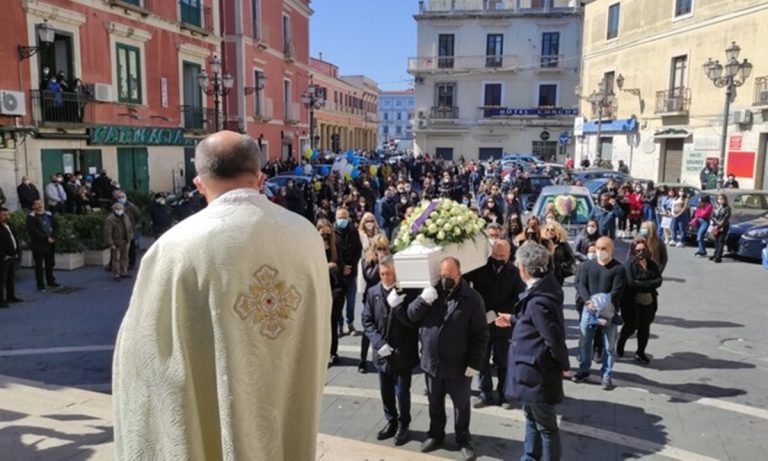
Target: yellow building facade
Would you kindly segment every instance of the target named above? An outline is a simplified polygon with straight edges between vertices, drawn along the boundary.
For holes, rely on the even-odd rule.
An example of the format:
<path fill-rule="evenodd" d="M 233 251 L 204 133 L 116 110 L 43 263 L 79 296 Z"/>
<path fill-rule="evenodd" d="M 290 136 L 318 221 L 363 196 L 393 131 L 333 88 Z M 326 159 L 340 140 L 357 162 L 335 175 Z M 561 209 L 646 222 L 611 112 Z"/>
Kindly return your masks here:
<path fill-rule="evenodd" d="M 587 157 L 594 161 L 600 151 L 603 160 L 611 160 L 614 166 L 621 160 L 629 165 L 633 176 L 669 183 L 680 182 L 700 186 L 699 173 L 707 163 L 719 163 L 726 97 L 726 89 L 716 87 L 705 71 L 704 65 L 710 57 L 725 64 L 726 50 L 735 42 L 740 48 L 739 63 L 746 58 L 752 65 L 751 73 L 736 90 L 730 106 L 724 172 L 735 174 L 742 188 L 767 188 L 766 145 L 768 141 L 768 56 L 764 54 L 764 38 L 768 33 L 768 0 L 593 0 L 586 2 L 584 14 L 582 81 L 579 91 L 582 119 L 577 119 L 574 132 L 577 137 L 576 160 Z"/>

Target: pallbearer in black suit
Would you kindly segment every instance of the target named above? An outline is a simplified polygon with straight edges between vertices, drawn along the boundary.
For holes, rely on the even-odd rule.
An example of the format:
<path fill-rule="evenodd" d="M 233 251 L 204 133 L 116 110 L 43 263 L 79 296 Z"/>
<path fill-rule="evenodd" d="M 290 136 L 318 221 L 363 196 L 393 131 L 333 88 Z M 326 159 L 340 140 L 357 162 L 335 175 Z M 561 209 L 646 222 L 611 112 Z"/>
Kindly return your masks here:
<path fill-rule="evenodd" d="M 408 307 L 408 316 L 411 321 L 419 325 L 422 350 L 421 366 L 424 371 L 429 401 L 430 427 L 427 440 L 422 443 L 421 451 L 430 452 L 440 447 L 444 441 L 446 420 L 445 397 L 450 394 L 454 407 L 455 431 L 456 441 L 465 460 L 476 459 L 469 430 L 471 409 L 470 394 L 472 377 L 476 376 L 483 364 L 489 336 L 484 303 L 482 298 L 462 277 L 459 261 L 454 258 L 445 258 L 440 265 L 441 280 L 437 287 L 428 287 Z"/>
<path fill-rule="evenodd" d="M 15 230 L 10 223 L 10 213 L 8 209 L 0 206 L 0 308 L 5 308 L 9 307 L 9 303 L 22 301 L 15 294 L 15 265 L 21 254 L 21 243 Z"/>
<path fill-rule="evenodd" d="M 411 402 L 410 391 L 412 370 L 418 363 L 418 330 L 408 319 L 405 303 L 406 294 L 397 290 L 394 263 L 391 256 L 385 256 L 379 260 L 379 273 L 381 281 L 368 290 L 362 314 L 362 321 L 365 335 L 369 338 L 373 348 L 373 361 L 379 373 L 380 388 L 387 425 L 378 433 L 377 438 L 381 440 L 394 437 L 395 446 L 404 444 L 410 439 L 409 428 L 411 420 L 410 410 Z"/>

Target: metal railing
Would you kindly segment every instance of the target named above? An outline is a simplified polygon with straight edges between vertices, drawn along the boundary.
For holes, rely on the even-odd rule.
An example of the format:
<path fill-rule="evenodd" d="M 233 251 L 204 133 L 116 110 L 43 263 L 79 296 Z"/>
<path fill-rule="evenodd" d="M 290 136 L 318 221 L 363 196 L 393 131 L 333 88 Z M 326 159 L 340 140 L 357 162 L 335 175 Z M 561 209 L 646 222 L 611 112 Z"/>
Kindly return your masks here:
<path fill-rule="evenodd" d="M 455 107 L 445 106 L 432 106 L 430 113 L 430 118 L 438 120 L 444 120 L 459 119 L 459 108 L 454 106 Z"/>
<path fill-rule="evenodd" d="M 538 55 L 536 58 L 536 62 L 540 69 L 554 69 L 563 68 L 565 55 Z"/>
<path fill-rule="evenodd" d="M 32 109 L 33 123 L 38 126 L 42 124 L 56 124 L 79 125 L 89 124 L 93 122 L 92 105 L 90 105 L 92 98 L 88 95 L 80 94 L 72 92 L 67 92 L 44 90 L 30 90 L 30 97 L 32 104 Z"/>
<path fill-rule="evenodd" d="M 184 130 L 197 131 L 208 133 L 212 133 L 216 131 L 215 122 L 215 111 L 212 109 L 189 105 L 180 105 L 181 118 Z"/>
<path fill-rule="evenodd" d="M 284 43 L 283 51 L 285 59 L 291 60 L 294 58 L 295 54 L 295 46 L 293 42 L 291 41 L 287 41 L 289 42 Z"/>
<path fill-rule="evenodd" d="M 656 92 L 656 102 L 655 113 L 683 113 L 688 112 L 690 104 L 691 93 L 690 88 L 679 87 Z"/>
<path fill-rule="evenodd" d="M 412 57 L 408 59 L 408 72 L 422 72 L 429 71 L 450 70 L 476 69 L 489 68 L 497 70 L 513 70 L 519 65 L 518 55 L 473 55 L 469 56 L 432 56 Z"/>
<path fill-rule="evenodd" d="M 757 106 L 768 106 L 768 76 L 755 77 L 754 94 L 754 99 L 753 104 Z"/>
<path fill-rule="evenodd" d="M 298 124 L 300 121 L 300 103 L 294 102 L 285 106 L 284 121 L 289 124 Z"/>
<path fill-rule="evenodd" d="M 274 108 L 273 99 L 268 97 L 263 97 L 255 109 L 254 117 L 258 120 L 266 121 L 271 120 L 274 116 Z"/>
<path fill-rule="evenodd" d="M 596 120 L 599 119 L 605 120 L 608 119 L 615 119 L 618 112 L 618 102 L 614 99 L 612 103 L 602 106 L 602 115 L 601 117 L 599 105 L 594 103 L 591 104 L 592 118 Z"/>
<path fill-rule="evenodd" d="M 419 2 L 420 13 L 479 12 L 519 12 L 528 14 L 532 12 L 546 12 L 578 9 L 579 3 L 568 0 L 423 0 Z"/>

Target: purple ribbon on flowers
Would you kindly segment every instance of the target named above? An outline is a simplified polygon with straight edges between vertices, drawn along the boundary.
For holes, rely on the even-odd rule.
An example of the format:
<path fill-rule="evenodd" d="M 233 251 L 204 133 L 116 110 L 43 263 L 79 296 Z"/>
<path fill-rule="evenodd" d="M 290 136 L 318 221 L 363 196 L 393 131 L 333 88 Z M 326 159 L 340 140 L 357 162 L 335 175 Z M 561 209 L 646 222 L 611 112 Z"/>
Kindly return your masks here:
<path fill-rule="evenodd" d="M 438 201 L 432 201 L 421 215 L 416 219 L 412 225 L 411 230 L 413 234 L 417 234 L 426 221 L 434 210 L 435 210 L 438 205 Z"/>

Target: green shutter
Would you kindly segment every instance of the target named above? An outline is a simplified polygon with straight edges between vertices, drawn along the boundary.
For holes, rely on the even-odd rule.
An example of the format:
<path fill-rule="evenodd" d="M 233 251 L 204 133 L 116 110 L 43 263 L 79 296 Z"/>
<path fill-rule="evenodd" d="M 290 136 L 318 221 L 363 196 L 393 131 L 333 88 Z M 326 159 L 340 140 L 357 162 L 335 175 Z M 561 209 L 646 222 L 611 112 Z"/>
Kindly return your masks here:
<path fill-rule="evenodd" d="M 118 99 L 119 102 L 138 104 L 142 104 L 142 82 L 141 53 L 138 47 L 117 43 L 116 47 Z M 135 84 L 131 84 L 131 77 L 135 77 Z"/>

